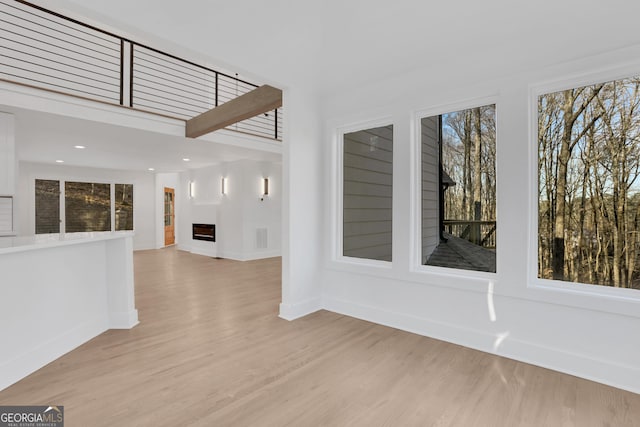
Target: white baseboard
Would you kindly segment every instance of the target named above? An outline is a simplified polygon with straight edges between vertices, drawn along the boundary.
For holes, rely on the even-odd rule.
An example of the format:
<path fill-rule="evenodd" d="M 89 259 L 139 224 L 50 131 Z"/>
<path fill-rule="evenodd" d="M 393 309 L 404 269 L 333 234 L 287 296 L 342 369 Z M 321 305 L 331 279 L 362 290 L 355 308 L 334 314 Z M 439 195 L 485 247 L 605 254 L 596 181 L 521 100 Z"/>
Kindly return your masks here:
<path fill-rule="evenodd" d="M 239 261 L 249 261 L 270 258 L 277 257 L 281 256 L 281 251 L 278 250 L 274 251 L 252 252 L 251 253 L 235 252 L 219 252 L 217 256 L 221 258 L 229 259 Z"/>
<path fill-rule="evenodd" d="M 635 393 L 640 393 L 640 368 L 635 366 L 622 365 L 555 348 L 546 347 L 531 342 L 510 338 L 507 333 L 502 336 L 456 325 L 385 310 L 378 308 L 325 297 L 322 301 L 322 308 L 334 312 L 402 330 L 452 343 L 572 375 L 608 385 Z M 281 304 L 281 318 L 283 312 Z"/>
<path fill-rule="evenodd" d="M 138 316 L 138 312 L 136 309 L 126 312 L 109 312 L 109 329 L 131 329 L 139 323 Z"/>
<path fill-rule="evenodd" d="M 0 365 L 0 391 L 15 383 L 51 362 L 88 341 L 104 332 L 108 329 L 105 319 L 94 319 L 65 332 L 21 353 L 16 353 L 12 359 L 6 361 Z M 10 347 L 6 350 L 10 352 Z"/>
<path fill-rule="evenodd" d="M 279 317 L 290 321 L 307 315 L 322 309 L 320 297 L 293 304 L 287 304 L 281 303 L 279 307 L 280 308 Z"/>
<path fill-rule="evenodd" d="M 217 254 L 215 250 L 211 250 L 209 251 L 196 248 L 192 248 L 192 249 L 188 251 L 193 254 L 210 257 L 214 257 L 213 258 L 217 257 Z"/>
<path fill-rule="evenodd" d="M 268 251 L 256 252 L 250 253 L 246 255 L 246 260 L 255 260 L 271 258 L 277 257 L 281 257 L 282 255 L 281 251 L 279 250 L 274 250 L 272 251 Z"/>

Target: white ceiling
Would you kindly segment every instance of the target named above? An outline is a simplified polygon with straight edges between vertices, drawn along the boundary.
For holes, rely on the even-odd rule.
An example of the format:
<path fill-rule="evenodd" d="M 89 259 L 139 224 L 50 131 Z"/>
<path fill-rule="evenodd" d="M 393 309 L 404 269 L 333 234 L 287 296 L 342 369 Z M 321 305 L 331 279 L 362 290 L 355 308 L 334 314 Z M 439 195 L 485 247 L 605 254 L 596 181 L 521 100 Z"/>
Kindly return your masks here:
<path fill-rule="evenodd" d="M 16 120 L 15 125 L 18 160 L 54 164 L 59 160 L 63 160 L 65 165 L 145 171 L 149 168 L 154 168 L 156 172 L 170 172 L 202 167 L 217 163 L 247 159 L 275 162 L 281 161 L 281 155 L 198 139 L 190 139 L 126 127 L 118 126 L 41 112 L 0 106 L 0 110 L 13 113 Z M 84 145 L 86 149 L 75 149 L 74 145 Z M 182 158 L 189 158 L 190 162 L 185 162 Z"/>
<path fill-rule="evenodd" d="M 312 91 L 319 100 L 407 73 L 424 72 L 427 78 L 452 84 L 453 79 L 484 79 L 558 63 L 640 43 L 637 19 L 640 14 L 640 2 L 625 0 L 545 0 L 527 1 L 505 0 L 269 0 L 184 0 L 179 2 L 164 0 L 38 0 L 37 3 L 166 51 L 254 79 Z M 32 112 L 18 114 L 18 131 L 21 135 L 20 159 L 50 163 L 61 157 L 69 164 L 136 169 L 154 167 L 158 170 L 184 169 L 183 156 L 193 159 L 189 167 L 242 158 L 272 159 L 279 156 L 202 141 L 192 140 Z M 82 151 L 71 148 L 77 143 L 88 146 Z M 33 118 L 39 122 L 37 127 L 27 125 Z"/>
<path fill-rule="evenodd" d="M 430 78 L 451 78 L 451 74 L 473 77 L 496 77 L 496 72 L 505 74 L 566 61 L 640 43 L 637 19 L 640 14 L 640 2 L 627 0 L 541 0 L 529 1 L 507 0 L 256 0 L 185 0 L 181 1 L 155 0 L 49 0 L 38 2 L 47 7 L 58 7 L 127 32 L 133 37 L 186 55 L 191 51 L 236 67 L 235 71 L 245 70 L 286 85 L 305 85 L 324 96 L 356 86 L 375 82 L 423 68 Z"/>

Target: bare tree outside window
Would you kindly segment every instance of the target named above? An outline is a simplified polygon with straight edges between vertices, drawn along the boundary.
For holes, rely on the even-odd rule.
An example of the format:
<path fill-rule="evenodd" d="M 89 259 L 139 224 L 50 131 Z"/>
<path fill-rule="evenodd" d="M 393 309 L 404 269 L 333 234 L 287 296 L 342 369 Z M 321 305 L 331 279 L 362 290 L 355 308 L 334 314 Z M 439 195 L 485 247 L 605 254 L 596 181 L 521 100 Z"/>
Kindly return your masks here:
<path fill-rule="evenodd" d="M 541 95 L 538 100 L 538 277 L 548 279 L 617 287 L 640 289 L 639 245 L 640 211 L 640 76 Z"/>
<path fill-rule="evenodd" d="M 133 184 L 115 184 L 115 231 L 134 230 L 133 217 Z"/>
<path fill-rule="evenodd" d="M 422 264 L 452 268 L 490 272 L 496 272 L 496 198 L 495 151 L 496 141 L 495 104 L 462 110 L 436 116 L 426 117 L 421 120 L 422 202 Z"/>
<path fill-rule="evenodd" d="M 78 182 L 73 182 L 65 181 L 65 221 L 67 233 L 78 232 L 111 231 L 111 205 L 110 184 Z"/>
<path fill-rule="evenodd" d="M 56 180 L 45 180 L 35 179 L 35 233 L 39 234 L 60 233 L 60 181 Z"/>

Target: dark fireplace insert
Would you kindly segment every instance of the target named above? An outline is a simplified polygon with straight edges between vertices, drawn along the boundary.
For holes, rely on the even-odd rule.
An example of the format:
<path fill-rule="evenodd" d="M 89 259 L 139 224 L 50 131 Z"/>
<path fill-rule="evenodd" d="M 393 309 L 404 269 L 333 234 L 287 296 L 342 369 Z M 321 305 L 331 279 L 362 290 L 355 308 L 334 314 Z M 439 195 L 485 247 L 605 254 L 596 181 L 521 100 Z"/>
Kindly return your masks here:
<path fill-rule="evenodd" d="M 199 240 L 215 242 L 215 224 L 198 224 L 194 223 L 192 226 L 192 240 Z"/>

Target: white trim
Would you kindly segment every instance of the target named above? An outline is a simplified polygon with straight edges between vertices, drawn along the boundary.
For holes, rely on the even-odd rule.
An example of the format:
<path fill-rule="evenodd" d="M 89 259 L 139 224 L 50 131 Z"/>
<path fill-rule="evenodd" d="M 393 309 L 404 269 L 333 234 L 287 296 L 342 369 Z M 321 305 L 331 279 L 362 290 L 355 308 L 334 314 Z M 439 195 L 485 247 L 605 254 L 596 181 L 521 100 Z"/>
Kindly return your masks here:
<path fill-rule="evenodd" d="M 388 115 L 375 119 L 351 123 L 351 124 L 340 126 L 335 129 L 334 136 L 331 167 L 333 169 L 331 185 L 335 191 L 333 201 L 334 214 L 331 229 L 333 242 L 330 263 L 341 263 L 346 266 L 351 265 L 391 268 L 392 262 L 357 258 L 345 256 L 343 254 L 343 200 L 344 146 L 344 134 L 378 127 L 393 126 L 393 135 L 394 141 L 396 140 L 397 126 L 395 125 L 393 116 Z M 392 255 L 394 251 L 392 242 Z M 393 211 L 392 213 L 392 223 L 393 221 Z"/>
<path fill-rule="evenodd" d="M 109 312 L 109 329 L 130 329 L 139 324 L 137 308 L 126 312 Z"/>
<path fill-rule="evenodd" d="M 208 250 L 201 248 L 196 248 L 188 246 L 184 247 L 183 245 L 178 245 L 178 249 L 184 251 L 190 252 L 192 254 L 204 256 L 213 258 L 218 257 L 217 250 L 216 252 L 216 247 L 214 246 Z"/>
<path fill-rule="evenodd" d="M 423 265 L 421 263 L 422 253 L 421 202 L 421 175 L 422 171 L 421 156 L 421 118 L 429 117 L 490 105 L 495 105 L 496 123 L 496 131 L 498 127 L 498 120 L 499 98 L 495 95 L 470 98 L 452 103 L 443 104 L 424 109 L 413 110 L 411 120 L 411 152 L 412 160 L 410 166 L 410 215 L 411 253 L 410 272 L 417 275 L 415 280 L 432 275 L 450 278 L 473 279 L 469 284 L 459 281 L 453 283 L 465 283 L 461 286 L 452 284 L 452 287 L 468 290 L 475 290 L 478 279 L 482 281 L 494 281 L 498 277 L 496 273 Z M 496 161 L 496 185 L 499 185 L 498 165 Z M 498 251 L 496 251 L 496 271 L 498 271 L 499 261 Z M 496 156 L 497 154 L 498 139 L 496 133 Z M 496 222 L 496 233 L 499 234 L 498 222 Z"/>
<path fill-rule="evenodd" d="M 55 336 L 35 347 L 15 356 L 12 360 L 0 365 L 0 391 L 17 382 L 51 362 L 92 339 L 109 329 L 106 320 L 100 315 L 86 321 L 59 335 Z"/>
<path fill-rule="evenodd" d="M 280 303 L 279 308 L 279 317 L 286 320 L 292 321 L 305 316 L 309 314 L 313 313 L 322 309 L 321 298 L 314 298 L 308 300 L 297 303 L 291 304 Z"/>
<path fill-rule="evenodd" d="M 588 73 L 569 75 L 559 79 L 549 80 L 529 85 L 529 118 L 528 122 L 529 146 L 529 172 L 529 218 L 527 269 L 527 289 L 534 300 L 616 314 L 620 314 L 640 318 L 640 292 L 632 289 L 616 288 L 594 284 L 587 284 L 538 278 L 538 187 L 539 183 L 538 172 L 538 97 L 544 94 L 626 78 L 640 74 L 640 67 L 637 63 L 624 65 L 620 67 L 607 67 Z"/>
<path fill-rule="evenodd" d="M 136 184 L 133 182 L 120 182 L 111 180 L 88 178 L 59 178 L 65 173 L 54 174 L 47 173 L 43 174 L 37 174 L 37 176 L 30 177 L 31 185 L 31 190 L 33 190 L 35 196 L 35 188 L 37 180 L 59 181 L 59 207 L 60 223 L 59 234 L 64 237 L 65 234 L 87 233 L 85 232 L 76 232 L 66 233 L 66 197 L 65 188 L 67 182 L 98 184 L 108 184 L 110 187 L 110 230 L 102 231 L 97 231 L 97 233 L 122 232 L 135 232 L 136 226 L 134 215 L 133 230 L 116 230 L 116 214 L 115 185 L 132 185 L 133 199 L 135 204 L 135 191 Z M 35 233 L 35 222 L 36 214 L 34 203 L 33 207 L 34 221 L 34 235 Z"/>
<path fill-rule="evenodd" d="M 216 257 L 238 261 L 248 261 L 271 258 L 283 256 L 281 250 L 271 250 L 269 251 L 241 252 L 233 252 L 225 251 L 217 252 Z M 213 256 L 210 254 L 203 253 L 193 249 L 190 252 L 195 254 L 207 256 Z"/>
<path fill-rule="evenodd" d="M 65 182 L 67 181 L 58 178 L 56 179 L 59 183 L 59 233 L 62 238 L 64 238 L 66 231 L 66 187 Z M 34 223 L 33 221 L 34 231 L 34 235 L 37 235 L 37 231 L 36 227 L 37 219 L 36 204 L 34 201 L 33 207 Z M 34 178 L 32 187 L 35 195 L 35 189 L 36 181 L 41 178 Z"/>
<path fill-rule="evenodd" d="M 109 188 L 110 190 L 110 231 L 116 231 L 116 217 L 115 196 L 115 184 L 110 184 Z"/>
<path fill-rule="evenodd" d="M 510 338 L 508 332 L 489 333 L 482 330 L 469 328 L 428 318 L 414 316 L 370 306 L 324 297 L 323 308 L 333 312 L 413 333 L 456 344 L 530 364 L 566 373 L 640 394 L 640 369 L 636 366 L 612 363 L 608 360 L 592 358 L 579 353 L 539 345 L 533 342 Z"/>
<path fill-rule="evenodd" d="M 30 87 L 6 81 L 0 81 L 0 91 L 3 95 L 3 104 L 8 106 L 80 118 L 121 126 L 127 126 L 145 130 L 179 136 L 184 136 L 185 124 L 183 120 L 171 118 L 118 105 L 99 102 L 93 100 L 78 98 L 71 95 L 56 93 L 34 87 Z"/>

